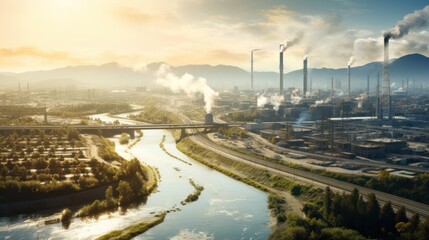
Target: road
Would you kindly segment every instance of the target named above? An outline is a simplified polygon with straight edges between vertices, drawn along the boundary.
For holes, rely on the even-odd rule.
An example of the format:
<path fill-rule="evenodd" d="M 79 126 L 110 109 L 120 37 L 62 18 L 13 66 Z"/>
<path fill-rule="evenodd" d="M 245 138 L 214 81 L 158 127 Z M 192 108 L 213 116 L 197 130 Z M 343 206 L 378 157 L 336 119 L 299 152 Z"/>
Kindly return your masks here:
<path fill-rule="evenodd" d="M 374 193 L 377 197 L 378 200 L 384 202 L 391 201 L 393 206 L 397 208 L 405 206 L 408 211 L 413 213 L 417 213 L 424 218 L 429 218 L 429 205 L 428 205 L 400 197 L 387 193 L 345 182 L 337 180 L 301 170 L 287 167 L 283 165 L 267 161 L 260 158 L 247 155 L 240 153 L 216 144 L 208 139 L 203 135 L 198 133 L 196 129 L 190 129 L 187 131 L 191 134 L 190 138 L 196 143 L 223 156 L 230 158 L 237 158 L 260 167 L 261 168 L 267 168 L 273 171 L 284 173 L 306 179 L 311 182 L 315 182 L 349 192 L 356 188 L 362 195 L 366 196 L 370 193 Z M 193 121 L 182 114 L 178 113 L 178 116 L 187 123 L 191 123 Z"/>

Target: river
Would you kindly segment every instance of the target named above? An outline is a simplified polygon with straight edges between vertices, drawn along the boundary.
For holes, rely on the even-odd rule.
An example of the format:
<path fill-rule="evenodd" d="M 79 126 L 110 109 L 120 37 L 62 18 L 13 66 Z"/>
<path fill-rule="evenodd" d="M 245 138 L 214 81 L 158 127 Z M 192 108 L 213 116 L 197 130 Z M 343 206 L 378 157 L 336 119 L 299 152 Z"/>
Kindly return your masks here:
<path fill-rule="evenodd" d="M 21 215 L 11 218 L 0 218 L 0 239 L 92 239 L 113 230 L 125 227 L 135 223 L 154 212 L 158 212 L 178 208 L 182 210 L 167 214 L 165 221 L 134 239 L 267 239 L 270 232 L 269 224 L 269 213 L 267 207 L 267 194 L 259 190 L 228 177 L 201 164 L 189 158 L 176 149 L 175 141 L 170 132 L 162 130 L 149 130 L 144 132 L 142 139 L 130 149 L 118 143 L 118 138 L 112 138 L 116 145 L 117 152 L 126 159 L 135 157 L 141 161 L 158 169 L 161 177 L 157 190 L 149 196 L 147 202 L 136 208 L 128 209 L 125 214 L 117 212 L 109 215 L 105 214 L 96 219 L 89 219 L 83 220 L 74 218 L 68 230 L 63 228 L 60 223 L 43 226 L 38 223 L 41 217 L 55 213 L 51 211 L 30 215 Z M 183 206 L 180 202 L 195 190 L 189 183 L 189 178 L 204 188 L 198 200 Z M 169 156 L 158 146 L 165 134 L 166 138 L 164 145 L 168 152 L 191 164 L 190 165 Z M 111 122 L 117 119 L 102 114 L 91 116 L 107 122 Z M 134 124 L 131 120 L 118 119 L 121 123 Z"/>

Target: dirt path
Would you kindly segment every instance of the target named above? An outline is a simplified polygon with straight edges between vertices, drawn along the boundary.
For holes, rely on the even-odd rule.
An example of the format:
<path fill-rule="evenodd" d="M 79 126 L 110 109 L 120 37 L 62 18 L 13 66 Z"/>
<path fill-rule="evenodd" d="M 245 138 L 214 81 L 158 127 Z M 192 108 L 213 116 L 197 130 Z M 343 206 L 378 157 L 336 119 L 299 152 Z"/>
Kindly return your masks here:
<path fill-rule="evenodd" d="M 85 143 L 87 144 L 88 148 L 84 153 L 85 157 L 86 157 L 89 159 L 95 158 L 96 159 L 101 162 L 104 162 L 110 165 L 112 165 L 99 156 L 98 151 L 98 147 L 94 139 L 94 136 L 89 134 L 81 134 Z"/>

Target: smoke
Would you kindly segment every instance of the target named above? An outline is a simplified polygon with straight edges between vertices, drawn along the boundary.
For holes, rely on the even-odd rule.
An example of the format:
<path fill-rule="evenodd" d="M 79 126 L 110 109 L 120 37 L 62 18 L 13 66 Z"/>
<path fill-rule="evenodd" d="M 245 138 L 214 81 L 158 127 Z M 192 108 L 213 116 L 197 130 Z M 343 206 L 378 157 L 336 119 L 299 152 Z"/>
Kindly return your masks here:
<path fill-rule="evenodd" d="M 298 32 L 295 37 L 291 40 L 287 40 L 282 44 L 280 46 L 280 52 L 284 52 L 285 51 L 289 48 L 299 43 L 302 39 L 304 35 L 303 32 Z"/>
<path fill-rule="evenodd" d="M 366 93 L 362 93 L 357 97 L 355 99 L 358 103 L 358 108 L 362 108 L 363 104 L 364 101 L 367 97 Z"/>
<path fill-rule="evenodd" d="M 276 95 L 278 94 L 271 96 L 270 99 L 271 104 L 273 104 L 276 111 L 279 110 L 280 105 L 282 104 L 284 100 L 284 96 L 280 95 Z"/>
<path fill-rule="evenodd" d="M 293 91 L 292 89 L 291 96 L 291 102 L 294 104 L 299 104 L 302 99 L 302 97 L 298 95 L 298 89 L 294 89 Z"/>
<path fill-rule="evenodd" d="M 277 94 L 266 97 L 264 94 L 262 94 L 258 96 L 257 101 L 257 107 L 262 107 L 266 105 L 267 104 L 271 104 L 273 105 L 275 110 L 277 111 L 284 100 L 284 96 L 278 95 Z"/>
<path fill-rule="evenodd" d="M 309 119 L 310 115 L 309 112 L 305 111 L 303 112 L 301 112 L 299 117 L 295 124 L 296 125 L 301 125 L 305 120 Z"/>
<path fill-rule="evenodd" d="M 315 101 L 315 106 L 317 106 L 321 104 L 329 103 L 331 100 L 331 99 L 329 96 L 328 98 L 320 100 Z"/>
<path fill-rule="evenodd" d="M 308 59 L 308 55 L 305 55 L 303 59 L 304 61 Z"/>
<path fill-rule="evenodd" d="M 396 84 L 397 83 L 393 82 L 390 87 L 392 88 L 396 88 Z"/>
<path fill-rule="evenodd" d="M 402 37 L 406 35 L 413 29 L 417 29 L 428 26 L 429 24 L 429 6 L 427 6 L 421 10 L 418 10 L 412 13 L 407 15 L 400 21 L 391 29 L 388 31 L 384 33 L 384 37 L 388 39 L 393 38 L 393 39 L 397 39 Z"/>
<path fill-rule="evenodd" d="M 180 77 L 177 76 L 172 73 L 169 65 L 162 64 L 158 70 L 156 74 L 157 79 L 156 82 L 161 85 L 168 88 L 174 92 L 182 92 L 186 93 L 189 97 L 193 97 L 197 94 L 202 94 L 204 97 L 205 107 L 206 113 L 211 113 L 211 111 L 215 101 L 219 95 L 219 93 L 214 91 L 213 89 L 209 87 L 205 78 L 197 78 L 187 73 Z"/>
<path fill-rule="evenodd" d="M 349 58 L 348 65 L 349 67 L 353 64 L 355 60 L 353 55 Z"/>
<path fill-rule="evenodd" d="M 262 107 L 266 105 L 268 102 L 269 104 L 269 101 L 267 97 L 266 97 L 262 94 L 258 96 L 257 101 L 257 107 Z"/>

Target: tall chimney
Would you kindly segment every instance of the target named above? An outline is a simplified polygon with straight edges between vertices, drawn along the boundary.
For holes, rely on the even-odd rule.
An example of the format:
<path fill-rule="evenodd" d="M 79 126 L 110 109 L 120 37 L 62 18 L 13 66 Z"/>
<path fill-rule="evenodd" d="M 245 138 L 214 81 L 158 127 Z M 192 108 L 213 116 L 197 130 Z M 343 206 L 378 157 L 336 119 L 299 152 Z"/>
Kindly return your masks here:
<path fill-rule="evenodd" d="M 382 90 L 383 104 L 387 111 L 388 115 L 388 119 L 391 120 L 392 118 L 391 104 L 390 87 L 390 82 L 389 61 L 389 37 L 385 37 L 384 40 L 384 53 L 383 74 L 383 81 Z"/>
<path fill-rule="evenodd" d="M 351 95 L 351 86 L 350 71 L 350 65 L 348 65 L 348 96 L 350 99 Z"/>
<path fill-rule="evenodd" d="M 303 63 L 303 96 L 305 97 L 307 94 L 307 77 L 308 73 L 307 66 L 307 57 L 305 57 Z"/>
<path fill-rule="evenodd" d="M 331 95 L 334 96 L 334 77 L 332 77 L 331 80 Z"/>
<path fill-rule="evenodd" d="M 368 73 L 367 78 L 367 96 L 369 96 L 370 92 L 370 77 Z"/>
<path fill-rule="evenodd" d="M 380 102 L 380 75 L 381 74 L 377 73 L 377 80 L 376 97 L 376 113 L 377 119 L 382 119 L 381 100 Z"/>
<path fill-rule="evenodd" d="M 280 95 L 283 95 L 283 72 L 284 68 L 283 63 L 283 52 L 284 46 L 282 43 L 280 46 L 280 62 L 279 66 L 280 74 Z"/>
<path fill-rule="evenodd" d="M 409 95 L 409 80 L 407 77 L 406 84 L 406 90 L 407 88 L 406 92 L 407 90 L 407 95 Z"/>
<path fill-rule="evenodd" d="M 251 54 L 251 89 L 252 93 L 254 89 L 253 82 L 253 52 L 254 52 L 252 49 Z"/>

